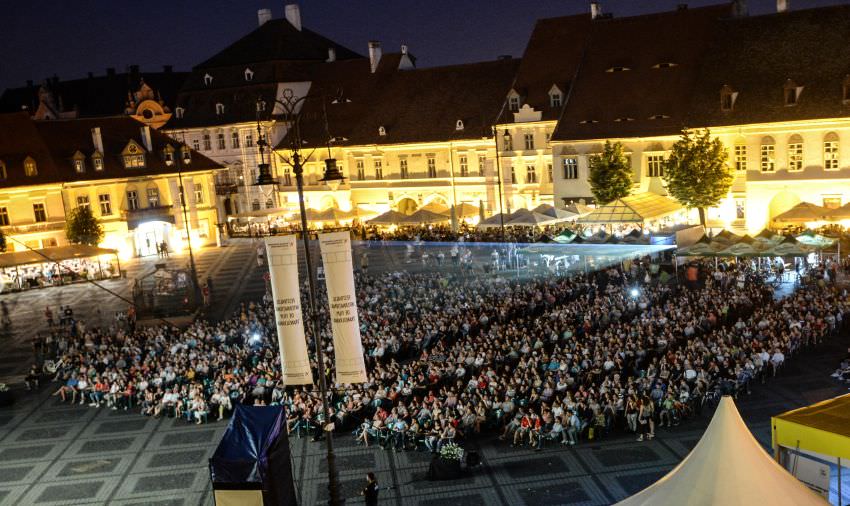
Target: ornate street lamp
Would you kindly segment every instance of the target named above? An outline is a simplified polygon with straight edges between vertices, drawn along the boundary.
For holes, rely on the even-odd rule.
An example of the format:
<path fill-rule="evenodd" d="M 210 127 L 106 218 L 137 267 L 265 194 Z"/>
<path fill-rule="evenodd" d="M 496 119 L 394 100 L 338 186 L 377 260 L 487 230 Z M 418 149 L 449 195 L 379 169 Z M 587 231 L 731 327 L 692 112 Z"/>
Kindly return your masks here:
<path fill-rule="evenodd" d="M 302 141 L 300 131 L 300 113 L 296 112 L 297 106 L 308 98 L 306 97 L 295 98 L 292 89 L 285 89 L 281 98 L 274 101 L 283 108 L 287 118 L 291 123 L 289 133 L 292 156 L 287 162 L 293 169 L 299 201 L 302 234 L 308 277 L 309 299 L 309 311 L 314 339 L 315 349 L 318 366 L 320 395 L 322 399 L 323 425 L 320 430 L 325 433 L 325 428 L 330 422 L 330 415 L 327 382 L 327 371 L 324 363 L 321 329 L 317 304 L 315 275 L 310 248 L 309 233 L 303 186 L 303 162 L 301 153 Z M 343 504 L 335 461 L 332 432 L 325 435 L 327 450 L 329 505 L 334 506 Z M 335 159 L 330 157 L 330 138 L 327 143 L 329 156 L 325 161 L 324 176 L 318 181 L 325 182 L 334 192 L 345 179 L 339 170 Z M 270 174 L 269 165 L 265 162 L 264 149 L 268 144 L 260 134 L 258 144 L 261 157 L 256 185 L 277 185 L 277 180 Z M 259 124 L 260 101 L 258 101 L 258 132 Z M 327 130 L 327 118 L 325 114 L 325 125 Z"/>

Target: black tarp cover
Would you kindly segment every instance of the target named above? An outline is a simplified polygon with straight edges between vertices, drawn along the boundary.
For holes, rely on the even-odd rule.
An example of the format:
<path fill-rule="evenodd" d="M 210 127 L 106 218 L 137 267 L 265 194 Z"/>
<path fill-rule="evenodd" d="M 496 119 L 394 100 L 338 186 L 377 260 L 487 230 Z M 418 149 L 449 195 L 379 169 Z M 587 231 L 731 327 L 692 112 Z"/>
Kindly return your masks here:
<path fill-rule="evenodd" d="M 285 416 L 282 406 L 247 406 L 237 404 L 232 418 L 215 452 L 209 462 L 213 488 L 230 489 L 263 489 L 266 504 L 285 505 L 296 504 L 289 454 L 288 440 L 284 430 Z"/>

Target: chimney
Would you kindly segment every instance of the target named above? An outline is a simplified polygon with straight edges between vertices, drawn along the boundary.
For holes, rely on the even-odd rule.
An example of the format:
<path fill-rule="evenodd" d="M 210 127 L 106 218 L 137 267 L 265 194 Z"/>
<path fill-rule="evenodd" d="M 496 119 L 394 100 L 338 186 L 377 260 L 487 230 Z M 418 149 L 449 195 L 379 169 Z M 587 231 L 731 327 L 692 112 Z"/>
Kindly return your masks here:
<path fill-rule="evenodd" d="M 332 62 L 336 61 L 336 53 L 335 48 L 329 46 L 328 51 L 328 57 L 326 61 L 327 62 Z"/>
<path fill-rule="evenodd" d="M 734 0 L 732 7 L 732 17 L 739 18 L 748 16 L 748 9 L 747 5 L 746 0 Z"/>
<path fill-rule="evenodd" d="M 107 76 L 114 76 L 115 74 L 115 68 L 110 67 L 106 69 Z"/>
<path fill-rule="evenodd" d="M 590 3 L 591 13 L 591 18 L 595 20 L 596 19 L 597 19 L 601 16 L 602 12 L 600 2 L 594 1 Z"/>
<path fill-rule="evenodd" d="M 791 0 L 776 0 L 776 8 L 778 13 L 781 13 L 788 12 L 790 9 Z"/>
<path fill-rule="evenodd" d="M 302 27 L 301 20 L 300 9 L 298 4 L 289 4 L 285 6 L 285 18 L 296 30 L 301 31 Z"/>
<path fill-rule="evenodd" d="M 258 21 L 258 26 L 261 26 L 272 19 L 272 11 L 269 9 L 261 9 L 257 11 Z"/>
<path fill-rule="evenodd" d="M 171 65 L 164 65 L 163 68 L 163 72 L 166 73 L 172 73 L 173 69 L 173 66 Z"/>
<path fill-rule="evenodd" d="M 151 135 L 150 127 L 146 125 L 141 127 L 141 133 L 142 141 L 143 145 L 148 152 L 152 152 L 153 151 Z"/>
<path fill-rule="evenodd" d="M 102 154 L 104 153 L 101 131 L 100 127 L 95 127 L 91 129 L 92 140 L 95 150 Z"/>
<path fill-rule="evenodd" d="M 375 73 L 377 69 L 382 55 L 381 44 L 379 41 L 368 41 L 368 50 L 370 62 L 371 72 Z"/>

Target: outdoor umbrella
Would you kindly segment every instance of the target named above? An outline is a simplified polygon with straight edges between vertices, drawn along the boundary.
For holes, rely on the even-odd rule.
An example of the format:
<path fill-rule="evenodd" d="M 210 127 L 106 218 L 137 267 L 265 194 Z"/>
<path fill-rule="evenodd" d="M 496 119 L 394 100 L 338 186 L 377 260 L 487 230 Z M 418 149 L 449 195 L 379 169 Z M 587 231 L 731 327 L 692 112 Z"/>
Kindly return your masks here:
<path fill-rule="evenodd" d="M 796 237 L 797 241 L 805 245 L 821 250 L 833 245 L 836 241 L 836 239 L 827 237 L 810 231 L 808 231 Z"/>
<path fill-rule="evenodd" d="M 573 213 L 579 216 L 583 216 L 592 213 L 593 209 L 583 204 L 573 203 L 566 207 L 565 210 L 571 213 Z"/>
<path fill-rule="evenodd" d="M 397 225 L 401 223 L 407 216 L 397 211 L 390 210 L 374 218 L 367 221 L 368 224 L 375 225 Z"/>
<path fill-rule="evenodd" d="M 501 227 L 502 219 L 506 225 L 511 218 L 511 215 L 498 213 L 490 217 L 480 221 L 477 226 L 482 228 L 495 227 Z"/>
<path fill-rule="evenodd" d="M 450 218 L 448 216 L 423 209 L 421 209 L 406 217 L 402 220 L 401 224 L 405 225 L 428 224 L 447 222 Z"/>
<path fill-rule="evenodd" d="M 834 221 L 842 220 L 846 219 L 850 219 L 850 202 L 841 207 L 834 209 L 828 210 L 827 217 L 829 220 Z"/>
<path fill-rule="evenodd" d="M 461 203 L 455 206 L 455 213 L 458 218 L 464 218 L 473 217 L 479 214 L 479 207 L 466 203 Z M 449 208 L 445 214 L 450 214 L 451 210 Z"/>
<path fill-rule="evenodd" d="M 552 223 L 556 220 L 552 217 L 524 209 L 520 209 L 513 214 L 510 221 L 506 223 L 506 225 L 513 226 L 538 226 Z"/>
<path fill-rule="evenodd" d="M 784 242 L 775 246 L 769 250 L 772 256 L 787 257 L 802 257 L 807 256 L 814 248 L 795 242 Z"/>
<path fill-rule="evenodd" d="M 773 218 L 775 221 L 790 222 L 808 222 L 826 220 L 830 210 L 824 208 L 807 202 L 801 202 L 789 210 Z"/>
<path fill-rule="evenodd" d="M 448 215 L 450 212 L 450 208 L 436 201 L 433 201 L 428 204 L 422 207 L 421 209 L 429 211 L 435 213 L 440 214 L 444 214 Z"/>
<path fill-rule="evenodd" d="M 554 219 L 552 223 L 571 220 L 577 218 L 580 214 L 556 208 L 548 204 L 541 204 L 531 211 L 548 216 Z"/>
<path fill-rule="evenodd" d="M 572 241 L 579 236 L 574 232 L 570 230 L 565 230 L 553 238 L 554 241 L 563 244 L 572 242 Z"/>
<path fill-rule="evenodd" d="M 343 220 L 347 220 L 351 219 L 355 217 L 355 213 L 350 211 L 343 211 L 339 209 L 335 208 L 330 208 L 325 210 L 318 213 L 314 219 L 320 221 L 333 221 L 335 222 Z"/>
<path fill-rule="evenodd" d="M 716 241 L 724 243 L 728 245 L 734 244 L 738 242 L 741 238 L 741 237 L 729 231 L 724 229 L 713 237 L 711 241 Z"/>

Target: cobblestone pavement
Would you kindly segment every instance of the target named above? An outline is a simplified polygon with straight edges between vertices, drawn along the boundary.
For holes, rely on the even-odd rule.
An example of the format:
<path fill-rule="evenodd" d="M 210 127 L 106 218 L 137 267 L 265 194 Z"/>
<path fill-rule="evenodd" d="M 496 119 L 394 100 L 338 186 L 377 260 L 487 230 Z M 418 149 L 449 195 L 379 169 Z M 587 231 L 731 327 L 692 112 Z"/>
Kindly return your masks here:
<path fill-rule="evenodd" d="M 93 505 L 98 504 L 179 505 L 212 504 L 207 462 L 224 430 L 225 421 L 196 426 L 180 420 L 143 418 L 138 413 L 67 405 L 50 396 L 52 385 L 36 393 L 19 392 L 15 405 L 0 409 L 0 505 Z M 549 446 L 542 452 L 513 448 L 492 439 L 476 442 L 483 464 L 462 479 L 449 482 L 430 482 L 424 479 L 430 457 L 426 453 L 385 451 L 357 446 L 348 435 L 336 435 L 335 444 L 341 483 L 349 504 L 363 504 L 357 494 L 367 471 L 375 471 L 382 486 L 393 487 L 381 492 L 381 504 L 423 506 L 610 504 L 647 486 L 672 468 L 697 443 L 711 415 L 707 413 L 674 429 L 659 429 L 656 440 L 640 443 L 626 436 L 581 443 L 575 447 Z M 753 433 L 765 447 L 770 439 L 769 416 L 846 392 L 846 388 L 829 377 L 849 340 L 843 336 L 788 360 L 779 376 L 739 401 L 739 408 Z M 83 284 L 3 296 L 15 309 L 15 334 L 6 338 L 0 358 L 0 375 L 14 380 L 28 365 L 27 336 L 41 328 L 43 306 L 71 303 L 79 314 L 90 315 L 107 300 Z M 265 289 L 252 246 L 245 244 L 204 251 L 197 256 L 202 278 L 212 274 L 217 290 L 223 290 L 214 313 L 225 314 L 241 300 L 259 297 Z M 325 445 L 294 437 L 291 442 L 294 474 L 302 505 L 322 504 L 327 499 Z M 129 269 L 153 269 L 153 262 L 143 261 Z M 392 268 L 399 258 L 390 257 L 385 268 Z M 116 289 L 126 290 L 126 281 L 114 283 Z"/>

